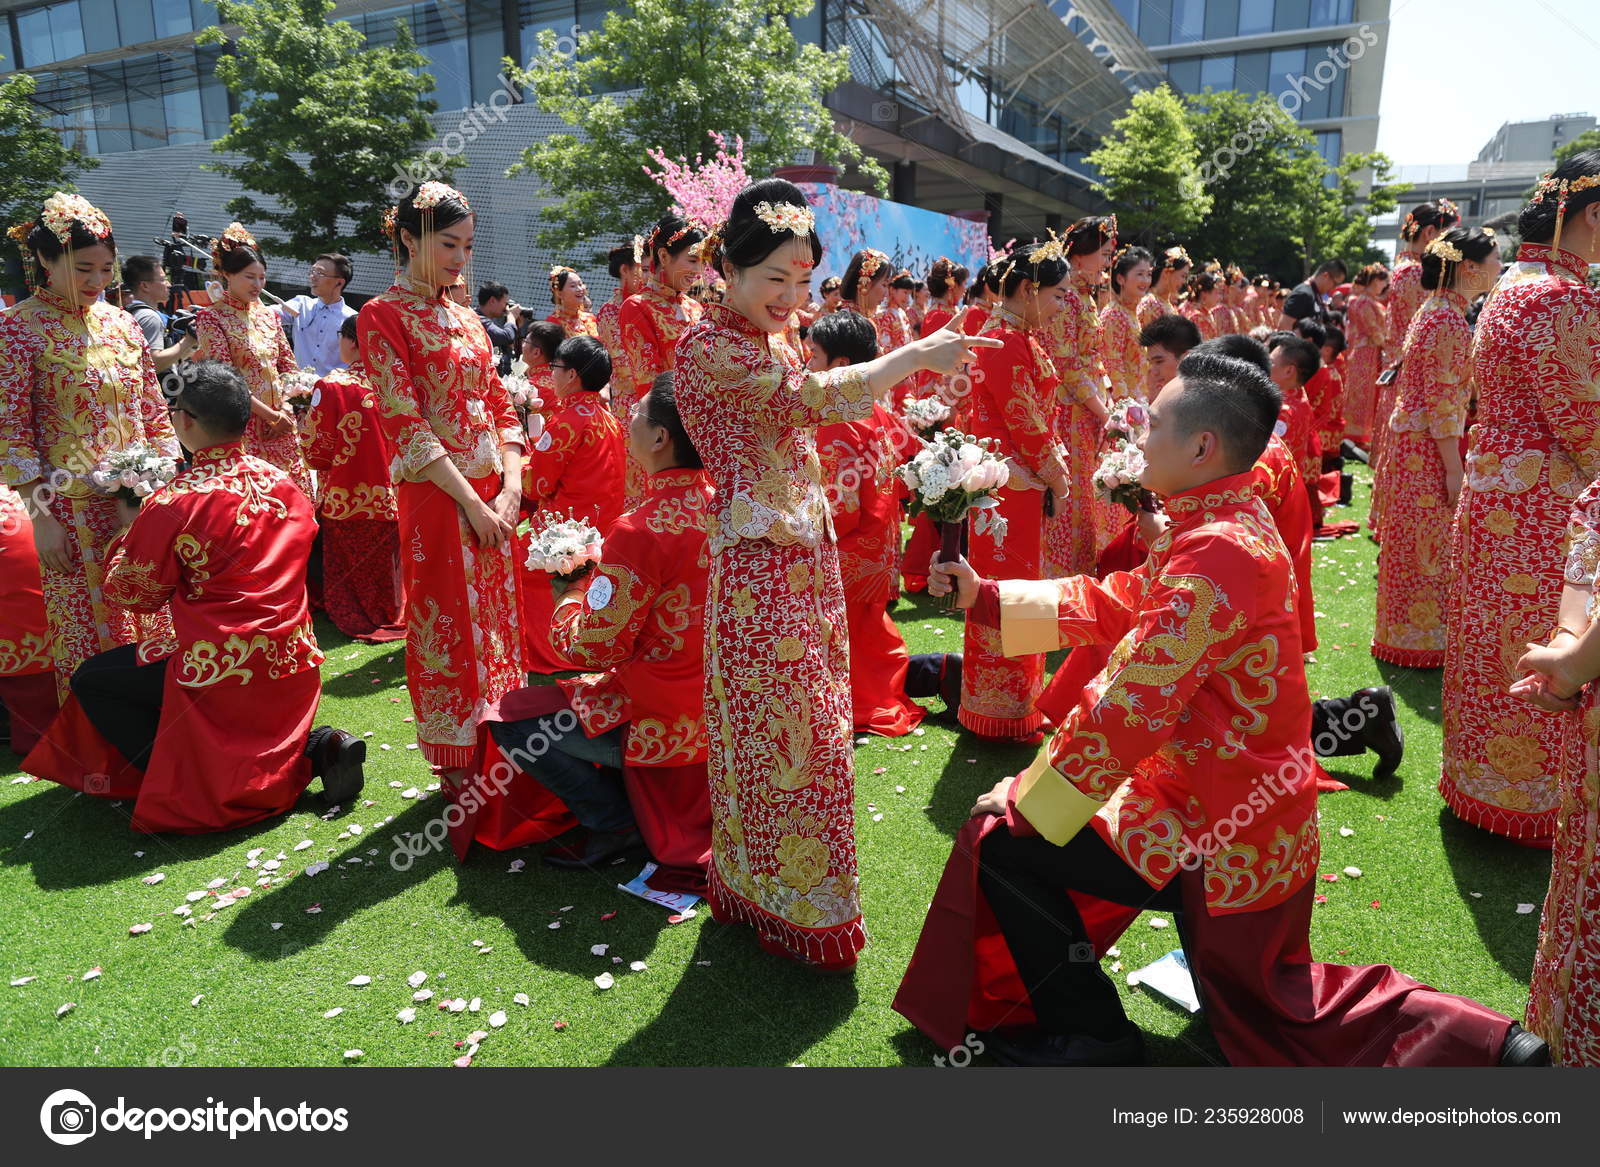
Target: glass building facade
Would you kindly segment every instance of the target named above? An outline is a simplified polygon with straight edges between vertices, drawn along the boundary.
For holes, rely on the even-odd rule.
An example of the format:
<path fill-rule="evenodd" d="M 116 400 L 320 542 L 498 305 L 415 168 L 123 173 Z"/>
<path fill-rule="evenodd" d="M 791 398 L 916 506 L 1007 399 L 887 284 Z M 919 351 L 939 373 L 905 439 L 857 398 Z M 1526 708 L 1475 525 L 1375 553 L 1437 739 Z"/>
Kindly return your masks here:
<path fill-rule="evenodd" d="M 1154 47 L 1279 32 L 1307 30 L 1350 24 L 1354 15 L 1354 0 L 1111 0 L 1112 5 L 1146 45 Z"/>

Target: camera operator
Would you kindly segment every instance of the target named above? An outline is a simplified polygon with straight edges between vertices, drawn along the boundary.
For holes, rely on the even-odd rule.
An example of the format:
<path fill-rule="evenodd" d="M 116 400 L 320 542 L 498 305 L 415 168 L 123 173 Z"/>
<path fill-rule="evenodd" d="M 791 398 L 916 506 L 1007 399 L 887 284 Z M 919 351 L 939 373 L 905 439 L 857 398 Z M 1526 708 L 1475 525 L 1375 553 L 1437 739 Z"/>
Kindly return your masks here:
<path fill-rule="evenodd" d="M 528 310 L 511 301 L 508 288 L 502 284 L 490 282 L 479 287 L 477 313 L 498 355 L 498 370 L 502 376 L 509 374 L 518 348 L 520 335 L 527 322 Z"/>
<path fill-rule="evenodd" d="M 122 271 L 123 283 L 129 297 L 124 307 L 140 326 L 158 374 L 194 354 L 197 344 L 192 331 L 184 333 L 171 346 L 167 345 L 168 320 L 154 305 L 165 303 L 171 292 L 171 285 L 166 272 L 154 256 L 136 255 L 124 261 Z"/>

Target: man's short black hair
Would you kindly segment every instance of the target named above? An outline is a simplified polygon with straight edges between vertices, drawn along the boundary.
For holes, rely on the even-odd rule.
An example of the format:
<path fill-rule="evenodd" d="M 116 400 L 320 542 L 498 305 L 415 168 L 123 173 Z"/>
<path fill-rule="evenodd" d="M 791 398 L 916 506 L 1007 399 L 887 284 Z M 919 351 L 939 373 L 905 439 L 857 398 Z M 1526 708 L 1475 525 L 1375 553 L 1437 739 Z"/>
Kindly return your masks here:
<path fill-rule="evenodd" d="M 1142 347 L 1160 346 L 1179 358 L 1202 342 L 1198 327 L 1190 319 L 1176 314 L 1164 313 L 1141 328 L 1138 340 Z"/>
<path fill-rule="evenodd" d="M 1266 348 L 1259 341 L 1241 334 L 1227 334 L 1217 338 L 1203 342 L 1190 351 L 1190 355 L 1209 353 L 1247 362 L 1255 366 L 1264 374 L 1270 376 L 1270 357 Z"/>
<path fill-rule="evenodd" d="M 667 430 L 673 447 L 675 466 L 699 470 L 703 467 L 703 463 L 688 434 L 679 414 L 675 396 L 674 372 L 668 371 L 657 375 L 641 404 L 640 408 L 649 423 Z"/>
<path fill-rule="evenodd" d="M 342 280 L 342 287 L 347 287 L 353 277 L 353 265 L 349 257 L 341 253 L 325 253 L 316 257 L 315 262 L 326 262 L 331 269 L 333 277 Z"/>
<path fill-rule="evenodd" d="M 820 348 L 828 362 L 842 358 L 852 365 L 864 363 L 878 357 L 878 345 L 875 325 L 864 316 L 854 311 L 846 310 L 821 316 L 813 322 L 809 337 L 811 344 Z"/>
<path fill-rule="evenodd" d="M 1300 336 L 1319 348 L 1326 343 L 1326 329 L 1323 324 L 1312 317 L 1305 317 L 1296 321 L 1294 325 L 1294 331 Z"/>
<path fill-rule="evenodd" d="M 566 337 L 565 329 L 557 322 L 540 320 L 529 325 L 524 335 L 525 340 L 533 343 L 543 354 L 547 361 L 553 359 L 560 345 Z"/>
<path fill-rule="evenodd" d="M 124 260 L 122 267 L 122 282 L 131 293 L 141 284 L 155 279 L 162 269 L 160 262 L 156 257 L 145 255 L 133 255 Z"/>
<path fill-rule="evenodd" d="M 477 295 L 478 304 L 480 308 L 486 306 L 490 301 L 500 297 L 509 295 L 509 289 L 503 283 L 489 282 L 480 286 Z"/>
<path fill-rule="evenodd" d="M 243 436 L 251 415 L 251 394 L 243 378 L 233 366 L 217 361 L 209 360 L 191 364 L 182 377 L 182 387 L 170 404 L 186 411 L 213 436 L 223 439 L 235 439 Z"/>
<path fill-rule="evenodd" d="M 1269 336 L 1269 351 L 1275 352 L 1280 348 L 1284 350 L 1287 358 L 1297 371 L 1301 385 L 1308 383 L 1321 367 L 1321 358 L 1319 348 L 1307 339 L 1291 333 L 1282 333 Z"/>
<path fill-rule="evenodd" d="M 596 338 L 585 335 L 575 335 L 562 340 L 553 357 L 577 373 L 582 388 L 589 391 L 598 391 L 609 383 L 612 373 L 612 363 L 608 352 Z"/>
<path fill-rule="evenodd" d="M 1191 352 L 1179 362 L 1178 377 L 1184 389 L 1167 416 L 1181 437 L 1208 430 L 1217 434 L 1231 473 L 1242 473 L 1250 469 L 1265 449 L 1278 421 L 1282 400 L 1278 387 L 1254 363 L 1213 352 Z"/>
<path fill-rule="evenodd" d="M 338 331 L 338 335 L 360 345 L 359 330 L 359 315 L 353 315 L 348 317 L 342 322 Z"/>
<path fill-rule="evenodd" d="M 1322 344 L 1332 347 L 1336 356 L 1345 351 L 1347 344 L 1345 333 L 1341 328 L 1335 325 L 1330 325 L 1326 330 L 1326 334 Z"/>
<path fill-rule="evenodd" d="M 1316 269 L 1314 275 L 1334 274 L 1341 283 L 1347 278 L 1347 268 L 1343 261 L 1336 259 L 1332 259 L 1322 262 Z"/>

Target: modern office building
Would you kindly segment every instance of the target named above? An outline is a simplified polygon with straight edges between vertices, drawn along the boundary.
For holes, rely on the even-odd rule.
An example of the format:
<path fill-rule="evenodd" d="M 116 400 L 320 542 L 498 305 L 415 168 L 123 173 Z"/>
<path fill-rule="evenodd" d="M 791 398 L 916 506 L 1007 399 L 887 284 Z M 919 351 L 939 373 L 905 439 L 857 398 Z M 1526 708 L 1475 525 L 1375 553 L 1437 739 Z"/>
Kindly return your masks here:
<path fill-rule="evenodd" d="M 993 238 L 1028 237 L 1104 206 L 1075 162 L 1126 108 L 1132 91 L 1161 79 L 1161 67 L 1118 15 L 1114 0 L 822 0 L 795 28 L 802 41 L 851 48 L 852 78 L 825 98 L 841 128 L 893 171 L 893 199 L 932 209 L 988 216 Z M 0 0 L 0 73 L 23 68 L 38 78 L 36 101 L 65 140 L 101 161 L 78 185 L 113 217 L 123 253 L 151 250 L 175 210 L 184 211 L 194 231 L 216 235 L 227 224 L 222 205 L 239 192 L 229 179 L 203 168 L 236 105 L 212 74 L 219 49 L 195 47 L 194 32 L 215 22 L 214 7 L 201 0 Z M 529 59 L 543 28 L 564 37 L 597 26 L 615 4 L 602 0 L 441 0 L 397 5 L 386 0 L 341 0 L 331 16 L 359 27 L 374 45 L 393 41 L 397 21 L 407 24 L 429 62 L 440 133 L 458 127 L 462 111 L 496 93 L 502 58 Z M 476 257 L 477 273 L 503 281 L 529 307 L 546 303 L 545 273 L 556 258 L 534 245 L 541 198 L 533 176 L 503 177 L 527 145 L 561 127 L 531 104 L 519 104 L 468 143 L 456 179 L 488 226 Z M 375 255 L 359 261 L 352 292 L 371 293 L 387 283 L 387 263 Z M 302 284 L 302 264 L 270 260 L 273 280 Z M 585 273 L 597 301 L 611 290 L 603 273 Z"/>
<path fill-rule="evenodd" d="M 1397 179 L 1411 185 L 1398 212 L 1375 221 L 1378 245 L 1393 254 L 1399 219 L 1407 208 L 1423 201 L 1447 198 L 1455 202 L 1467 223 L 1489 225 L 1500 231 L 1511 229 L 1537 178 L 1553 167 L 1555 151 L 1598 125 L 1594 116 L 1579 114 L 1558 114 L 1542 120 L 1503 124 L 1472 163 L 1398 167 Z"/>
<path fill-rule="evenodd" d="M 1376 149 L 1379 103 L 1388 44 L 1390 0 L 1108 0 L 1165 69 L 1174 86 L 1188 94 L 1210 89 L 1272 94 L 1315 137 L 1319 151 L 1331 164 L 1348 154 Z"/>

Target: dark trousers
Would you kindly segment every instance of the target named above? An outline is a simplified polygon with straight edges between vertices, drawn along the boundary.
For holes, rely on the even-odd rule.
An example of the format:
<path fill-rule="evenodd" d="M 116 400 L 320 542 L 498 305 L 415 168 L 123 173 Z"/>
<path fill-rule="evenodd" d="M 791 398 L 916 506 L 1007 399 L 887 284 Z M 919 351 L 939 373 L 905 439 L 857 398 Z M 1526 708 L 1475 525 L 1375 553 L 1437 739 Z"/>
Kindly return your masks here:
<path fill-rule="evenodd" d="M 622 831 L 636 824 L 622 779 L 623 750 L 628 726 L 624 724 L 590 739 L 580 726 L 563 735 L 553 728 L 553 718 L 546 716 L 501 723 L 491 723 L 491 735 L 518 767 L 563 801 L 582 826 L 594 831 Z M 552 744 L 538 752 L 533 748 L 541 735 Z"/>
<path fill-rule="evenodd" d="M 985 836 L 980 850 L 980 887 L 1003 933 L 1042 1030 L 1061 1035 L 1083 1034 L 1105 1041 L 1121 1035 L 1129 1024 L 1116 988 L 1096 958 L 1079 912 L 1068 893 L 1069 888 L 1122 905 L 1172 912 L 1183 940 L 1180 886 L 1176 878 L 1161 890 L 1154 890 L 1088 826 L 1062 847 L 1037 836 L 1014 836 L 1002 825 Z"/>
<path fill-rule="evenodd" d="M 138 662 L 136 645 L 125 645 L 86 659 L 72 675 L 70 687 L 85 715 L 97 731 L 135 767 L 147 768 L 156 738 L 161 715 L 166 659 L 145 665 Z"/>
<path fill-rule="evenodd" d="M 904 686 L 905 695 L 912 698 L 924 698 L 940 696 L 940 684 L 945 668 L 946 653 L 916 654 L 910 656 Z"/>

